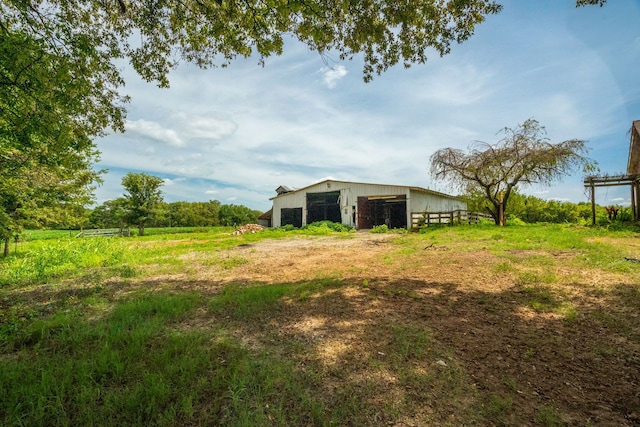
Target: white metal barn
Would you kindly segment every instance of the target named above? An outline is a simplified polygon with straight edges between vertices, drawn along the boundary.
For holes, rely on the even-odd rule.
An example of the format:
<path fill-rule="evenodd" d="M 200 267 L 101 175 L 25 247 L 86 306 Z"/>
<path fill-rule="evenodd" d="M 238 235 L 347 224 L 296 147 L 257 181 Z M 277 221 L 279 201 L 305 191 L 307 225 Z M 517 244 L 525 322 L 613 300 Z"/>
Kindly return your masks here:
<path fill-rule="evenodd" d="M 450 195 L 417 187 L 360 183 L 331 180 L 326 180 L 301 189 L 294 189 L 282 186 L 275 190 L 279 194 L 273 198 L 272 220 L 271 225 L 277 227 L 290 224 L 299 228 L 313 222 L 327 220 L 341 223 L 360 229 L 369 229 L 374 226 L 386 224 L 390 228 L 412 228 L 411 212 L 446 212 L 458 210 L 466 210 L 466 202 Z"/>

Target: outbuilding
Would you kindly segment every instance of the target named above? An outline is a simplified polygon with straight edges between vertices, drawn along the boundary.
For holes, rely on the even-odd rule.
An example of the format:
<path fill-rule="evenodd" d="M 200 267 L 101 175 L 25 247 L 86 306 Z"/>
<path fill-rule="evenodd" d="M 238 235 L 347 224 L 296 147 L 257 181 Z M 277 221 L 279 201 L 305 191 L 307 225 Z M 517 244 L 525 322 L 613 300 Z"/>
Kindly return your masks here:
<path fill-rule="evenodd" d="M 624 186 L 629 184 L 631 192 L 631 204 L 633 220 L 636 221 L 640 220 L 640 120 L 636 120 L 632 122 L 630 133 L 630 144 L 627 171 L 626 175 L 589 176 L 584 179 L 584 186 L 590 189 L 590 197 L 592 205 L 592 223 L 596 225 L 596 214 L 595 187 Z M 617 215 L 617 209 L 613 206 L 609 208 L 615 209 Z"/>
<path fill-rule="evenodd" d="M 327 220 L 344 224 L 360 229 L 368 229 L 380 225 L 386 225 L 390 228 L 412 228 L 412 214 L 428 212 L 452 212 L 458 210 L 467 210 L 466 202 L 456 197 L 435 191 L 412 186 L 387 185 L 330 180 L 326 180 L 300 189 L 281 186 L 276 190 L 277 195 L 271 199 L 273 203 L 272 214 L 272 227 L 290 225 L 301 227 L 314 222 Z"/>

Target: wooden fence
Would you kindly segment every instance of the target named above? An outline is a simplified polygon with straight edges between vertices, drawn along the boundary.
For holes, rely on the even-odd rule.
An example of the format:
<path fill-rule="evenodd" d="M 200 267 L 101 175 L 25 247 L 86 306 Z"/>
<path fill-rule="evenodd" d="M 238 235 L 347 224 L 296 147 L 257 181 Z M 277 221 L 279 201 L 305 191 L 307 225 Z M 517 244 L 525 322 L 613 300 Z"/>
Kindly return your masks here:
<path fill-rule="evenodd" d="M 130 234 L 129 228 L 119 229 L 121 228 L 113 228 L 111 229 L 94 229 L 82 230 L 75 236 L 76 238 L 81 237 L 95 237 L 102 236 L 106 237 L 119 236 L 129 236 Z"/>
<path fill-rule="evenodd" d="M 412 222 L 412 228 L 415 229 L 426 226 L 436 225 L 477 224 L 482 219 L 494 220 L 491 216 L 487 214 L 475 212 L 471 212 L 464 210 L 453 210 L 455 211 L 441 212 L 414 212 L 411 214 Z"/>

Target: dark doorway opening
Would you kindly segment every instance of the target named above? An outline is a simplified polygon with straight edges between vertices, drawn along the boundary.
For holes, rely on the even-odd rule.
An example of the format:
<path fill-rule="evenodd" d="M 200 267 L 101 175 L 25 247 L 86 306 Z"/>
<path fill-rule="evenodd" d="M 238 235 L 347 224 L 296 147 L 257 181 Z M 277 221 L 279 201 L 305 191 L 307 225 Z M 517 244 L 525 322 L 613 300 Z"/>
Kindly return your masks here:
<path fill-rule="evenodd" d="M 329 221 L 341 223 L 341 215 L 339 201 L 340 192 L 338 191 L 333 192 L 315 193 L 307 193 L 307 224 L 319 221 Z"/>
<path fill-rule="evenodd" d="M 302 226 L 302 208 L 282 208 L 281 211 L 281 226 L 289 225 L 293 225 L 294 227 L 301 228 Z"/>
<path fill-rule="evenodd" d="M 387 225 L 390 229 L 397 228 L 407 228 L 406 195 L 399 195 L 397 196 L 382 196 L 358 197 L 358 219 L 357 228 L 362 229 L 369 229 L 379 225 Z"/>

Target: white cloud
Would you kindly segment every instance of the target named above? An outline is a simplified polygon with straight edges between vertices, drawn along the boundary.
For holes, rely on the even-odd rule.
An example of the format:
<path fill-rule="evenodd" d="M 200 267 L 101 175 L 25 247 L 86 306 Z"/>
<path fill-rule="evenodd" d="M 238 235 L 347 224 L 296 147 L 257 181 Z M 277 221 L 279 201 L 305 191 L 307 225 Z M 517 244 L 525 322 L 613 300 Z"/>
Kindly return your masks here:
<path fill-rule="evenodd" d="M 348 72 L 346 68 L 342 65 L 338 65 L 333 67 L 323 67 L 320 71 L 323 75 L 323 82 L 328 89 L 332 89 L 336 86 L 337 82 L 346 76 Z"/>
<path fill-rule="evenodd" d="M 153 121 L 150 121 L 143 119 L 132 121 L 127 121 L 125 126 L 128 134 L 136 135 L 166 144 L 170 146 L 180 147 L 184 145 L 184 141 L 178 136 L 174 130 L 165 128 L 161 125 Z"/>
<path fill-rule="evenodd" d="M 172 179 L 168 178 L 163 178 L 163 182 L 165 186 L 172 186 L 183 182 L 186 181 L 186 178 L 181 177 L 179 178 Z"/>
<path fill-rule="evenodd" d="M 217 140 L 233 134 L 237 128 L 237 124 L 230 120 L 222 119 L 218 118 L 213 115 L 196 115 L 183 112 L 177 112 L 172 118 L 175 123 L 180 127 L 188 138 L 196 138 Z"/>

